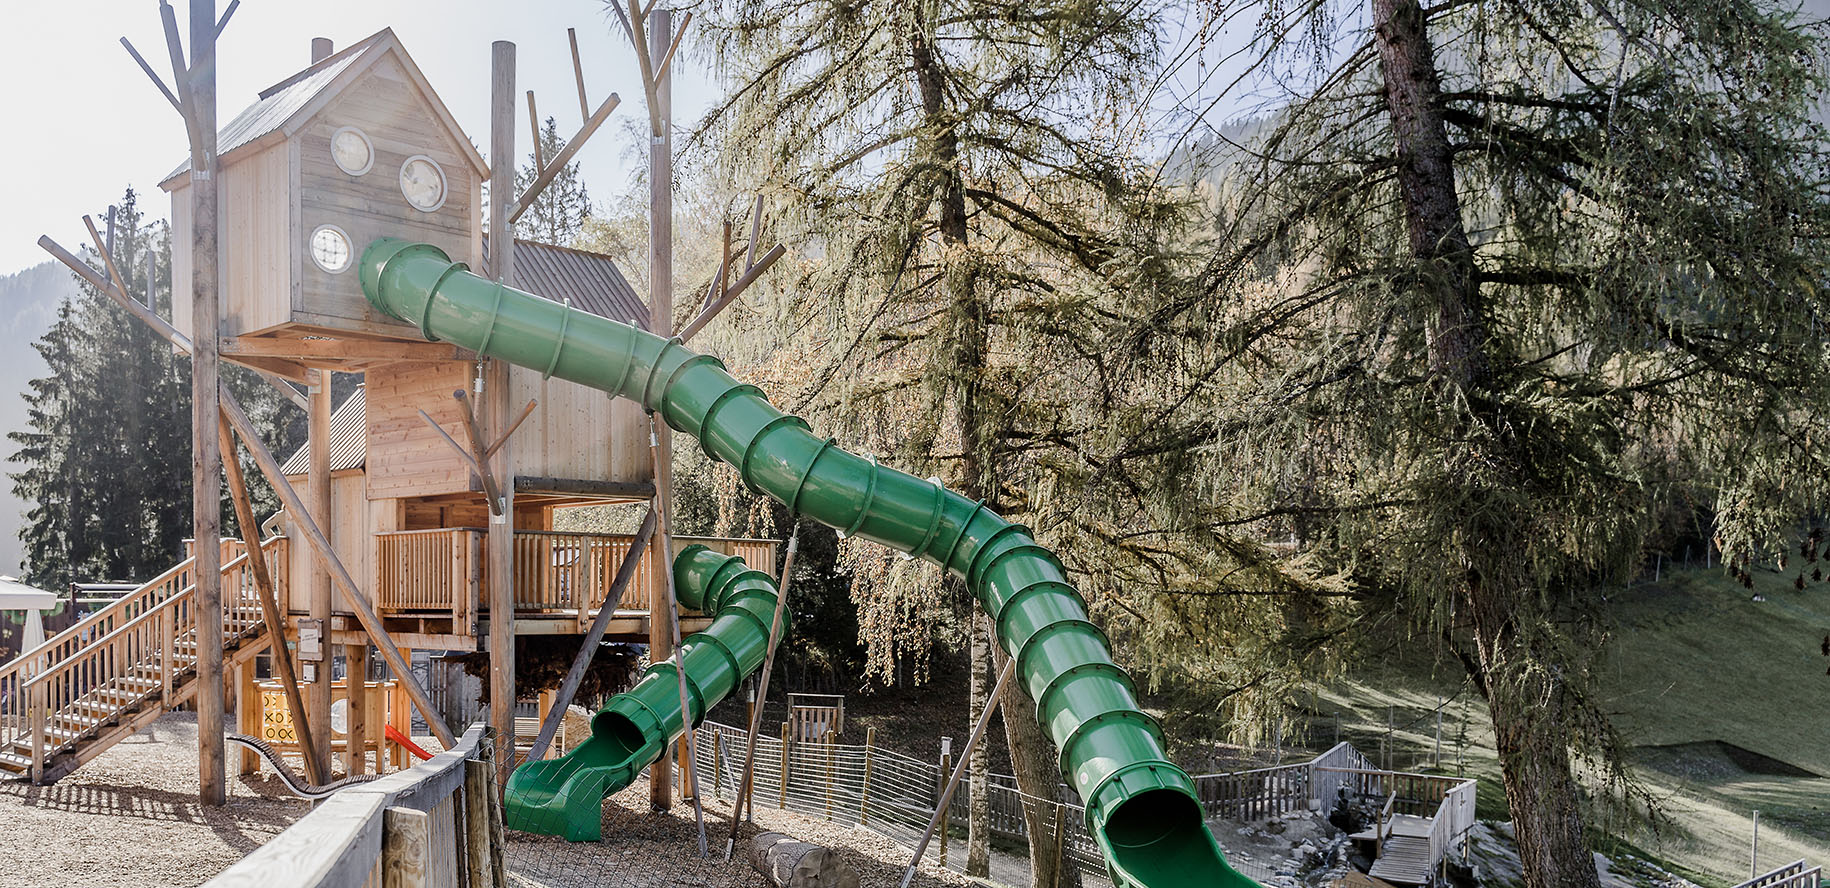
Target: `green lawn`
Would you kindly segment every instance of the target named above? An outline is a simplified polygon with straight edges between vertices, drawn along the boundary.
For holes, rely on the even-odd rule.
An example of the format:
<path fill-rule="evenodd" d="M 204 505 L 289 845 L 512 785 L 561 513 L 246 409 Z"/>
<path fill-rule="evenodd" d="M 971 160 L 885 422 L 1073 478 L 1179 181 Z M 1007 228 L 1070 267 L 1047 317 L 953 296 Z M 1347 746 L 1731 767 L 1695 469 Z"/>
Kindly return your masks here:
<path fill-rule="evenodd" d="M 1668 572 L 1663 581 L 1611 592 L 1618 623 L 1603 675 L 1604 699 L 1633 752 L 1638 775 L 1661 802 L 1668 826 L 1656 834 L 1642 826 L 1610 825 L 1617 837 L 1616 854 L 1642 854 L 1705 883 L 1726 885 L 1747 877 L 1753 810 L 1760 810 L 1762 868 L 1801 858 L 1830 864 L 1830 745 L 1823 740 L 1830 723 L 1830 661 L 1819 649 L 1830 628 L 1830 583 L 1808 582 L 1805 591 L 1795 590 L 1791 575 L 1758 572 L 1753 593 L 1712 570 Z M 1479 806 L 1483 818 L 1504 818 L 1506 812 L 1484 708 L 1461 688 L 1461 669 L 1452 662 L 1431 660 L 1426 641 L 1361 669 L 1315 704 L 1320 740 L 1330 740 L 1338 716 L 1340 735 L 1382 762 L 1388 721 L 1392 724 L 1391 763 L 1400 769 L 1462 771 L 1481 779 Z M 1442 752 L 1435 755 L 1435 709 L 1443 709 Z"/>

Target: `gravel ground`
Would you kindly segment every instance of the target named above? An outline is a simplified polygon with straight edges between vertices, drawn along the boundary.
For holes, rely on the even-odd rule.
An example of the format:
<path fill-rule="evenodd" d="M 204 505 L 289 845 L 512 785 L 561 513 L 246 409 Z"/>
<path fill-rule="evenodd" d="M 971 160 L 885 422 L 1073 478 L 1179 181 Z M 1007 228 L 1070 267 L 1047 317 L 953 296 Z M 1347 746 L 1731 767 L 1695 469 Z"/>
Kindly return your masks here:
<path fill-rule="evenodd" d="M 756 826 L 743 825 L 730 862 L 723 859 L 724 843 L 729 834 L 729 805 L 707 795 L 705 810 L 710 857 L 697 857 L 697 835 L 691 804 L 677 804 L 670 813 L 648 814 L 649 783 L 642 779 L 611 798 L 605 808 L 602 843 L 569 843 L 556 838 L 511 832 L 507 860 L 511 885 L 521 888 L 568 888 L 609 884 L 623 888 L 750 888 L 768 883 L 747 864 L 749 839 L 761 831 L 775 831 L 834 850 L 860 872 L 861 888 L 895 888 L 912 852 L 878 834 L 760 806 L 755 811 Z M 960 875 L 926 866 L 911 884 L 916 888 L 938 888 L 978 884 Z"/>
<path fill-rule="evenodd" d="M 0 888 L 35 886 L 134 886 L 188 888 L 204 882 L 308 812 L 309 804 L 289 796 L 274 777 L 229 778 L 227 805 L 208 809 L 197 802 L 196 725 L 193 713 L 169 713 L 140 733 L 120 743 L 54 786 L 40 787 L 19 779 L 0 780 Z"/>

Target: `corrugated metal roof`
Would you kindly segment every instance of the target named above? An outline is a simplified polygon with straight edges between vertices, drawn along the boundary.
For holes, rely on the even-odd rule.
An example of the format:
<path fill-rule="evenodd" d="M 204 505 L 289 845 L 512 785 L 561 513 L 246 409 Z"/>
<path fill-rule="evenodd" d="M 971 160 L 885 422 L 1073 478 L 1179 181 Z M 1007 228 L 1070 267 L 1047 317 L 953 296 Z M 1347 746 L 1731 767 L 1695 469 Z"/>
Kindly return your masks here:
<path fill-rule="evenodd" d="M 388 32 L 383 30 L 261 92 L 259 99 L 219 129 L 217 156 L 222 157 L 283 127 L 290 118 L 303 108 L 339 75 L 362 56 L 364 51 L 380 42 Z M 160 181 L 166 181 L 190 169 L 188 157 Z"/>
<path fill-rule="evenodd" d="M 514 258 L 516 286 L 520 289 L 557 301 L 569 300 L 573 307 L 620 322 L 635 321 L 643 330 L 648 327 L 649 310 L 610 257 L 587 251 L 530 241 L 517 238 Z M 484 237 L 485 260 L 487 265 L 488 239 Z"/>
<path fill-rule="evenodd" d="M 333 413 L 330 425 L 330 469 L 332 473 L 365 467 L 366 450 L 365 388 L 359 387 Z M 282 465 L 282 475 L 289 476 L 306 475 L 309 471 L 310 442 L 306 443 Z"/>

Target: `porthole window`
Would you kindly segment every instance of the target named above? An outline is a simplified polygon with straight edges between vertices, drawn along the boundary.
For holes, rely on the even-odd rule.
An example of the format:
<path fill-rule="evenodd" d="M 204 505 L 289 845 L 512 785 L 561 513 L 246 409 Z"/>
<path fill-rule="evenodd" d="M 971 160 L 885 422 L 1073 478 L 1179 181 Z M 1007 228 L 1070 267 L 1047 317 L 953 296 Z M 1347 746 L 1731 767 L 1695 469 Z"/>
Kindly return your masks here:
<path fill-rule="evenodd" d="M 333 274 L 342 273 L 350 267 L 353 261 L 353 247 L 348 235 L 336 225 L 320 225 L 312 234 L 309 243 L 309 252 L 314 263 L 325 272 Z"/>
<path fill-rule="evenodd" d="M 446 199 L 446 180 L 442 168 L 431 158 L 425 155 L 414 155 L 402 163 L 399 175 L 399 182 L 402 193 L 411 206 L 421 211 L 430 213 L 440 208 Z"/>
<path fill-rule="evenodd" d="M 372 145 L 366 134 L 354 127 L 346 126 L 334 131 L 331 138 L 331 155 L 339 169 L 352 176 L 360 176 L 368 172 L 372 168 L 374 161 L 374 153 Z"/>

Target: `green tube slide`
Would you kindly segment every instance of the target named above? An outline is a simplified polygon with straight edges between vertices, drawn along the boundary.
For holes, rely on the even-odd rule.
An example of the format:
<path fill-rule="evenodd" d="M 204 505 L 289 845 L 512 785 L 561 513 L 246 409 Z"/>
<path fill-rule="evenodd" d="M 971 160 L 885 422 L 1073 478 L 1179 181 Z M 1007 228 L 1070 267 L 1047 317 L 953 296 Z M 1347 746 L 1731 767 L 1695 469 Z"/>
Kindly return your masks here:
<path fill-rule="evenodd" d="M 418 327 L 422 335 L 637 401 L 673 429 L 696 438 L 709 455 L 736 468 L 745 485 L 849 536 L 871 540 L 933 563 L 962 578 L 994 621 L 1000 645 L 1017 661 L 1017 675 L 1038 705 L 1036 716 L 1059 748 L 1062 774 L 1086 803 L 1087 819 L 1117 886 L 1172 888 L 1255 886 L 1229 866 L 1203 819 L 1190 777 L 1167 759 L 1157 721 L 1140 710 L 1130 676 L 1112 661 L 1106 636 L 1094 625 L 1060 561 L 1025 528 L 937 484 L 878 464 L 813 434 L 806 421 L 775 409 L 757 387 L 734 380 L 719 361 L 669 339 L 478 277 L 434 246 L 383 238 L 366 247 L 359 269 L 363 290 L 378 310 Z M 662 733 L 640 733 L 627 726 L 660 724 L 658 690 L 654 707 L 637 718 L 633 708 L 594 720 L 595 768 L 623 749 L 665 748 Z M 548 779 L 552 806 L 591 822 L 571 829 L 582 837 L 596 836 L 598 813 L 583 800 L 611 785 Z M 528 777 L 529 800 L 541 778 Z"/>
<path fill-rule="evenodd" d="M 682 606 L 714 615 L 711 625 L 683 641 L 678 659 L 652 664 L 631 690 L 615 696 L 593 717 L 591 738 L 559 758 L 525 763 L 511 774 L 505 793 L 505 823 L 509 828 L 585 841 L 601 839 L 602 798 L 629 785 L 684 732 L 688 715 L 682 711 L 678 670 L 683 663 L 692 723 L 696 724 L 765 659 L 777 594 L 776 585 L 767 573 L 749 568 L 738 556 L 721 556 L 700 545 L 693 545 L 677 556 L 673 567 L 676 591 Z"/>

